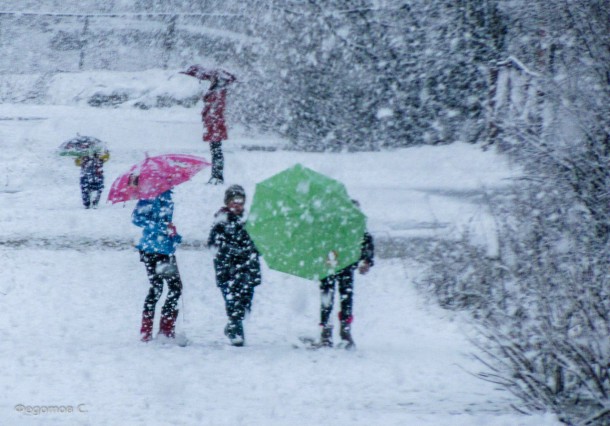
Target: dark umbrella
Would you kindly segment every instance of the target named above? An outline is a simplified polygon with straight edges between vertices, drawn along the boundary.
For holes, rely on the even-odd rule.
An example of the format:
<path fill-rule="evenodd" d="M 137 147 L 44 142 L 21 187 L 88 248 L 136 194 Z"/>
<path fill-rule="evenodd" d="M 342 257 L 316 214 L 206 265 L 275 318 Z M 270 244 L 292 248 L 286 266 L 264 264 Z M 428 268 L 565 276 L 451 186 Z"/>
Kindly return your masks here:
<path fill-rule="evenodd" d="M 206 68 L 201 65 L 196 64 L 191 66 L 185 71 L 181 71 L 180 73 L 194 77 L 200 80 L 217 80 L 225 84 L 231 83 L 235 81 L 236 77 L 232 74 L 225 70 L 221 69 Z"/>
<path fill-rule="evenodd" d="M 77 135 L 78 136 L 62 143 L 58 149 L 59 156 L 74 156 L 79 157 L 96 153 L 101 154 L 107 152 L 108 150 L 105 144 L 100 140 L 94 137 Z"/>

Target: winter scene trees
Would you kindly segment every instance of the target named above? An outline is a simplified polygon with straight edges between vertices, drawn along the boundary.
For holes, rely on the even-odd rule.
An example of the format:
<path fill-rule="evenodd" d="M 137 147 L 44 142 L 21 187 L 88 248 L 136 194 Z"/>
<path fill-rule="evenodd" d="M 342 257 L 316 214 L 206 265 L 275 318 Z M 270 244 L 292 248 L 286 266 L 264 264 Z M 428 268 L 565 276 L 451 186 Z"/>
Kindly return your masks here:
<path fill-rule="evenodd" d="M 4 0 L 0 13 L 0 163 L 0 300 L 6 303 L 7 321 L 0 329 L 7 343 L 0 357 L 15 370 L 6 381 L 2 418 L 17 404 L 60 406 L 84 404 L 94 413 L 84 423 L 168 424 L 169 413 L 208 395 L 211 405 L 180 418 L 181 424 L 325 424 L 335 415 L 338 424 L 364 424 L 377 417 L 389 424 L 528 424 L 610 425 L 610 176 L 610 10 L 606 0 L 437 0 L 222 0 Z M 241 353 L 223 345 L 224 305 L 213 283 L 213 254 L 204 243 L 226 188 L 207 184 L 207 170 L 174 192 L 175 221 L 184 240 L 176 255 L 184 283 L 177 329 L 192 341 L 186 348 L 142 345 L 137 336 L 141 299 L 148 286 L 142 267 L 132 258 L 134 231 L 127 208 L 106 204 L 107 189 L 97 210 L 81 211 L 77 168 L 53 152 L 60 143 L 83 131 L 104 140 L 112 156 L 103 166 L 107 183 L 150 154 L 183 153 L 211 158 L 207 143 L 201 141 L 200 99 L 209 82 L 178 74 L 194 64 L 229 70 L 237 79 L 227 90 L 224 182 L 242 184 L 250 197 L 257 183 L 299 162 L 344 183 L 351 197 L 359 201 L 380 258 L 368 276 L 356 275 L 353 331 L 357 352 L 294 351 L 287 335 L 318 333 L 318 285 L 268 270 L 263 258 L 262 283 L 245 326 L 248 337 Z M 115 401 L 115 416 L 100 407 L 111 400 L 106 388 L 78 402 L 72 390 L 99 380 L 106 387 L 117 385 L 92 363 L 78 360 L 79 378 L 72 387 L 61 379 L 44 382 L 60 399 L 29 384 L 46 372 L 40 365 L 24 381 L 16 371 L 52 353 L 44 368 L 71 361 L 70 345 L 88 357 L 101 357 L 116 374 L 140 356 L 159 369 L 185 362 L 189 367 L 165 384 L 175 390 L 187 386 L 195 395 L 176 402 L 144 367 L 135 367 L 124 399 L 137 408 L 130 412 Z M 422 333 L 420 319 L 444 325 L 439 336 L 421 334 L 420 344 L 432 353 L 444 335 L 454 345 L 447 359 L 468 372 L 471 402 L 437 394 L 431 380 L 406 373 L 418 359 L 411 350 L 419 344 L 408 333 Z M 249 357 L 254 379 L 247 384 L 270 401 L 298 394 L 284 404 L 232 406 L 232 394 L 247 395 L 242 387 L 225 384 L 223 378 L 240 381 L 234 367 Z M 328 397 L 345 385 L 376 389 L 374 370 L 390 362 L 380 373 L 383 390 L 379 400 L 343 396 L 346 404 L 335 410 L 297 388 Z M 64 416 L 11 416 L 15 424 L 60 424 Z M 46 319 L 56 327 L 46 349 L 31 343 Z M 431 376 L 448 389 L 461 380 L 440 368 Z M 329 379 L 341 362 L 363 369 Z M 213 398 L 196 385 L 207 378 L 220 389 Z M 396 358 L 383 359 L 376 346 L 386 339 Z M 499 392 L 493 401 L 477 395 L 477 386 Z M 285 378 L 288 361 L 306 366 L 293 372 L 292 381 Z M 426 404 L 426 392 L 454 405 Z M 214 405 L 233 413 L 223 422 Z M 307 419 L 305 407 L 313 401 L 316 407 Z M 117 337 L 105 335 L 104 320 Z M 46 307 L 34 295 L 48 295 Z M 154 398 L 137 386 L 151 386 Z M 96 313 L 94 299 L 107 313 Z M 269 381 L 279 381 L 280 396 Z M 104 265 L 118 268 L 111 276 Z M 403 397 L 413 391 L 415 402 Z"/>

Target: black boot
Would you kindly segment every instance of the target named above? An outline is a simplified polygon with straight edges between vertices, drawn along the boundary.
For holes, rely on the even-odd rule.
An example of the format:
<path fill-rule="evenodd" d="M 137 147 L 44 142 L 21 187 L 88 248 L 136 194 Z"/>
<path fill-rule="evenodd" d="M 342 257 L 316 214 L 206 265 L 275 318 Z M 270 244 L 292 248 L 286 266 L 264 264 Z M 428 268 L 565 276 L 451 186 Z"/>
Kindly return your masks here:
<path fill-rule="evenodd" d="M 235 320 L 236 321 L 231 321 L 225 326 L 224 333 L 229 339 L 233 346 L 244 346 L 244 336 L 243 325 L 241 321 Z"/>
<path fill-rule="evenodd" d="M 222 185 L 224 182 L 225 181 L 221 178 L 219 178 L 212 176 L 208 182 L 208 184 L 213 185 Z"/>
<path fill-rule="evenodd" d="M 322 324 L 320 344 L 321 347 L 331 347 L 333 346 L 332 337 L 332 333 L 333 327 L 330 325 L 324 325 Z"/>
<path fill-rule="evenodd" d="M 353 318 L 352 316 L 348 316 L 347 318 L 343 318 L 342 314 L 339 312 L 339 316 L 341 327 L 340 332 L 340 336 L 342 340 L 342 347 L 349 350 L 355 349 L 355 344 L 353 339 L 351 335 L 351 325 Z"/>
<path fill-rule="evenodd" d="M 95 191 L 95 195 L 92 197 L 91 202 L 91 207 L 97 210 L 101 196 L 101 190 L 97 190 L 99 191 Z"/>

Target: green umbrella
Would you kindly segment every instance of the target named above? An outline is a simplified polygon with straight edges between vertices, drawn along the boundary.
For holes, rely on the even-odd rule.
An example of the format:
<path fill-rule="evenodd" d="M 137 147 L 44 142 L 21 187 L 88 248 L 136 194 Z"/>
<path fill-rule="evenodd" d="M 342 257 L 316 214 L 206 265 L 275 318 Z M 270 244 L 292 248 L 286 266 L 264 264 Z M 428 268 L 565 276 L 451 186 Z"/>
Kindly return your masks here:
<path fill-rule="evenodd" d="M 246 227 L 256 246 L 263 256 L 268 266 L 273 269 L 308 279 L 319 280 L 359 261 L 362 240 L 365 230 L 366 217 L 352 202 L 343 184 L 298 164 L 257 184 Z"/>

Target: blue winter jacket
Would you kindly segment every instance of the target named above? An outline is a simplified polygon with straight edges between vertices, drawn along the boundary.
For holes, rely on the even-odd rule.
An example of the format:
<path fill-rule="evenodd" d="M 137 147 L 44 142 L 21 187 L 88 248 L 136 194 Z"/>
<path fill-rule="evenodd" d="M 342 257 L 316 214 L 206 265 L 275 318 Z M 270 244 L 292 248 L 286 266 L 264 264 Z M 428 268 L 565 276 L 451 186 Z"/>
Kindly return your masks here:
<path fill-rule="evenodd" d="M 143 227 L 143 233 L 139 243 L 136 247 L 141 251 L 148 253 L 154 253 L 170 255 L 175 253 L 177 245 L 181 242 L 182 238 L 179 234 L 170 235 L 168 226 L 172 221 L 174 204 L 171 198 L 171 190 L 169 190 L 152 199 L 144 200 L 139 200 L 132 214 L 132 223 L 139 227 Z"/>

